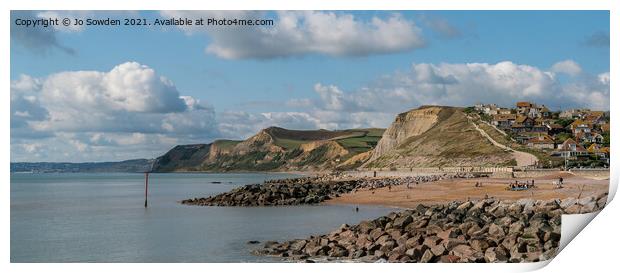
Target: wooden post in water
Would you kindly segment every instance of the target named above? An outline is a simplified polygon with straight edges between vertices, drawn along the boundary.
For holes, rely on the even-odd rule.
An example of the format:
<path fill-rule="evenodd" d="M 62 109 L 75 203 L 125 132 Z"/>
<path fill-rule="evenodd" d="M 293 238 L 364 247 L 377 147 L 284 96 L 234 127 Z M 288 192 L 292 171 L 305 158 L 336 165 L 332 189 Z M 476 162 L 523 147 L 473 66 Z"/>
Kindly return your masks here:
<path fill-rule="evenodd" d="M 145 172 L 145 198 L 144 207 L 146 208 L 148 204 L 148 184 L 149 172 Z"/>

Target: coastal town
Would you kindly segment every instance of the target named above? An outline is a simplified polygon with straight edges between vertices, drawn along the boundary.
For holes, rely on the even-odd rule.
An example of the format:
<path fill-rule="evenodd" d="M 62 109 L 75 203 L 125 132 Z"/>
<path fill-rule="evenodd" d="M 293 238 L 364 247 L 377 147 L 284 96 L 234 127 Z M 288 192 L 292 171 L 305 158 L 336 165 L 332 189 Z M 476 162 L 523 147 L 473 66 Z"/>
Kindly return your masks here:
<path fill-rule="evenodd" d="M 468 112 L 478 115 L 483 122 L 492 126 L 505 137 L 508 143 L 512 143 L 514 148 L 534 152 L 540 159 L 536 163 L 537 167 L 592 168 L 609 166 L 610 150 L 610 111 L 596 111 L 588 109 L 570 109 L 559 111 L 553 111 L 543 104 L 537 104 L 533 102 L 521 101 L 515 103 L 514 108 L 502 107 L 495 104 L 477 104 L 472 107 L 467 108 Z"/>

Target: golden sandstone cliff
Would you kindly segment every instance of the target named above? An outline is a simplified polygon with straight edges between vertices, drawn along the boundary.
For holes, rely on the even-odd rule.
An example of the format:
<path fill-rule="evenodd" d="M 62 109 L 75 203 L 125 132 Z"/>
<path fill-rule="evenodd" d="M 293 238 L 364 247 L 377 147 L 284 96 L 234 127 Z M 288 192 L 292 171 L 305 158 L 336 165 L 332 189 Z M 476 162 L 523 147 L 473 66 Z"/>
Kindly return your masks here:
<path fill-rule="evenodd" d="M 424 106 L 397 115 L 396 119 L 387 130 L 379 129 L 358 129 L 331 131 L 327 130 L 292 130 L 276 127 L 270 127 L 243 141 L 219 140 L 209 144 L 179 145 L 157 159 L 154 165 L 154 171 L 306 171 L 343 170 L 361 168 L 399 168 L 457 166 L 505 166 L 514 164 L 511 154 L 495 146 L 477 132 L 460 107 Z"/>

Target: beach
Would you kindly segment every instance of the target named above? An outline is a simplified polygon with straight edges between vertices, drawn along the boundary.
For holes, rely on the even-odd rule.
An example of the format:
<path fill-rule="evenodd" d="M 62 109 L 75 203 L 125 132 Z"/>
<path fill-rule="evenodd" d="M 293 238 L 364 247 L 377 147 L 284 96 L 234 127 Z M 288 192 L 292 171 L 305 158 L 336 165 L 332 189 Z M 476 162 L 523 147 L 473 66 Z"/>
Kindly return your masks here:
<path fill-rule="evenodd" d="M 450 179 L 439 181 L 433 183 L 413 184 L 407 189 L 407 185 L 398 185 L 391 188 L 365 189 L 350 193 L 343 194 L 325 202 L 329 204 L 352 204 L 375 205 L 405 208 L 413 208 L 418 204 L 436 204 L 454 201 L 464 201 L 471 199 L 495 198 L 501 200 L 512 200 L 525 199 L 544 200 L 574 198 L 598 195 L 607 192 L 609 185 L 609 179 L 594 179 L 558 173 L 559 174 L 540 178 L 486 178 L 464 179 Z M 522 182 L 534 180 L 535 188 L 521 191 L 507 190 L 508 185 L 517 180 Z M 561 175 L 564 180 L 563 188 L 558 189 L 554 184 Z M 475 186 L 477 182 L 481 183 L 480 187 Z"/>

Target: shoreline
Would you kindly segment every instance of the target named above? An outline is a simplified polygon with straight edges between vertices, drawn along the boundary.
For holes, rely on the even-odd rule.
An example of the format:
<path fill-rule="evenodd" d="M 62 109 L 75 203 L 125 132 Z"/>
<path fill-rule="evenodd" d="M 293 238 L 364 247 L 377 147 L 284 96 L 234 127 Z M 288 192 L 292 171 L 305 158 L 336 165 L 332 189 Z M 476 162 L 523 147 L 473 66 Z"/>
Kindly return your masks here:
<path fill-rule="evenodd" d="M 487 178 L 465 179 L 451 179 L 416 185 L 407 190 L 406 185 L 397 185 L 390 190 L 385 188 L 360 190 L 353 193 L 346 193 L 324 202 L 328 204 L 371 205 L 376 205 L 406 209 L 413 208 L 419 204 L 431 205 L 436 204 L 442 204 L 453 201 L 463 201 L 490 198 L 496 198 L 500 200 L 513 201 L 523 199 L 546 200 L 574 198 L 592 196 L 608 192 L 609 180 L 589 179 L 574 176 L 566 179 L 563 189 L 556 189 L 553 183 L 556 179 L 535 179 L 536 188 L 520 191 L 512 191 L 504 189 L 510 182 L 516 180 L 523 181 L 532 179 L 507 179 Z M 481 182 L 483 186 L 475 187 L 475 182 Z"/>

